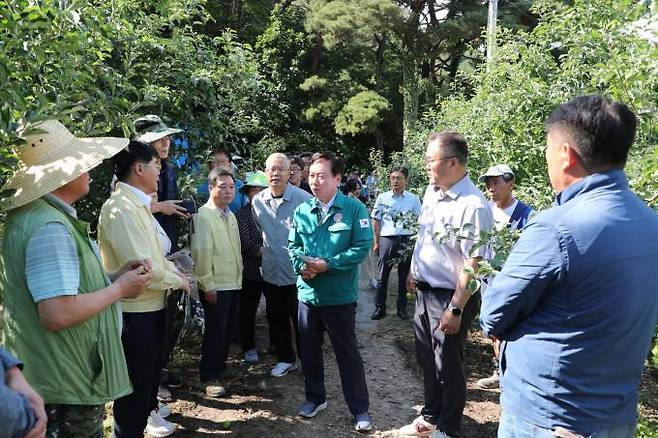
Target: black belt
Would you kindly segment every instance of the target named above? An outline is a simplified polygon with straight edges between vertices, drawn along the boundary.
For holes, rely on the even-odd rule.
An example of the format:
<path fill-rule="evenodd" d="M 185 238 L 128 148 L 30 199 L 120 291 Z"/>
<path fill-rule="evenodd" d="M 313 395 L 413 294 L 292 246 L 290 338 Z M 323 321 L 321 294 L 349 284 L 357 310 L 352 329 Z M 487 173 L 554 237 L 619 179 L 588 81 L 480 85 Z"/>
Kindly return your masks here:
<path fill-rule="evenodd" d="M 436 292 L 445 293 L 454 293 L 454 289 L 441 288 L 437 288 L 433 287 L 428 283 L 423 281 L 414 280 L 414 285 L 415 283 L 416 288 L 422 291 Z"/>
<path fill-rule="evenodd" d="M 412 236 L 410 235 L 396 235 L 392 236 L 382 236 L 380 237 L 393 240 L 408 239 Z"/>

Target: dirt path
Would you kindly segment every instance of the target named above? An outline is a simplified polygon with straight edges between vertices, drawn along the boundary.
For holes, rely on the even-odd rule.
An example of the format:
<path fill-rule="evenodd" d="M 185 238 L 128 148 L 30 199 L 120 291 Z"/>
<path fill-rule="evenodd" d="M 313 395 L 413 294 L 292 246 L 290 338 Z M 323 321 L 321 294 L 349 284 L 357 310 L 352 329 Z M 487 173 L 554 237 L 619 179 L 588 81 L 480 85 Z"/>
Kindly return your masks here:
<path fill-rule="evenodd" d="M 276 380 L 268 375 L 275 359 L 272 355 L 261 355 L 261 363 L 248 368 L 241 359 L 240 348 L 232 346 L 229 372 L 234 375 L 229 386 L 229 397 L 221 399 L 212 399 L 200 393 L 198 383 L 173 391 L 178 400 L 170 405 L 173 413 L 170 419 L 183 427 L 175 436 L 198 437 L 221 435 L 248 437 L 351 437 L 360 435 L 352 430 L 352 420 L 343 398 L 335 359 L 327 336 L 325 343 L 326 384 L 328 393 L 328 408 L 312 420 L 298 418 L 295 413 L 303 398 L 303 383 L 301 373 L 297 372 Z M 367 286 L 368 279 L 373 276 L 374 262 L 368 259 L 363 265 L 361 280 L 361 292 L 357 315 L 357 334 L 366 370 L 372 413 L 375 429 L 370 435 L 377 437 L 396 437 L 398 428 L 413 419 L 422 402 L 422 379 L 416 364 L 412 323 L 391 315 L 379 321 L 371 321 L 370 315 L 374 309 L 374 291 Z M 489 372 L 489 346 L 477 332 L 472 332 L 466 354 L 470 370 L 468 398 L 463 427 L 464 437 L 494 437 L 498 419 L 498 392 L 478 390 L 473 383 Z M 189 339 L 177 358 L 187 382 L 195 382 L 198 359 L 198 339 Z M 261 314 L 257 329 L 260 347 L 266 347 L 267 325 Z M 396 272 L 390 281 L 389 300 L 393 303 Z M 409 304 L 409 313 L 413 313 L 413 303 Z"/>

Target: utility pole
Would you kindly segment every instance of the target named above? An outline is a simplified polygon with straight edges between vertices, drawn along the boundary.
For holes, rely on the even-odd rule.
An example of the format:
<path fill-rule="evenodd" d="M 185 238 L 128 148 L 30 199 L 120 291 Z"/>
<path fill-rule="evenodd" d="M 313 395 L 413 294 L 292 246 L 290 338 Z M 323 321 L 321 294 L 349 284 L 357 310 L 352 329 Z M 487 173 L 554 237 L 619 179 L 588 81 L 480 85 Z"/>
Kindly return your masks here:
<path fill-rule="evenodd" d="M 489 0 L 488 18 L 487 35 L 487 62 L 489 63 L 493 57 L 496 45 L 496 36 L 497 16 L 497 12 L 498 0 Z"/>

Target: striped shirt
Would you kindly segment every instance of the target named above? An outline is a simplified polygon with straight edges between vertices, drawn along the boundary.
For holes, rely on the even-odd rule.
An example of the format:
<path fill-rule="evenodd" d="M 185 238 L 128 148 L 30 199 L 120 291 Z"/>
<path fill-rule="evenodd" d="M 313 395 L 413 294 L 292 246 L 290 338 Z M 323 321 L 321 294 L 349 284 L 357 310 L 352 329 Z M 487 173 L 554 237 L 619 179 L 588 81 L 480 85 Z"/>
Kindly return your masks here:
<path fill-rule="evenodd" d="M 59 222 L 50 222 L 44 226 L 29 240 L 26 250 L 25 262 L 26 278 L 28 287 L 35 303 L 54 297 L 70 295 L 77 295 L 80 282 L 78 257 L 74 239 L 66 226 Z M 75 209 L 50 193 L 44 197 L 61 208 L 65 212 L 73 217 L 77 217 Z"/>

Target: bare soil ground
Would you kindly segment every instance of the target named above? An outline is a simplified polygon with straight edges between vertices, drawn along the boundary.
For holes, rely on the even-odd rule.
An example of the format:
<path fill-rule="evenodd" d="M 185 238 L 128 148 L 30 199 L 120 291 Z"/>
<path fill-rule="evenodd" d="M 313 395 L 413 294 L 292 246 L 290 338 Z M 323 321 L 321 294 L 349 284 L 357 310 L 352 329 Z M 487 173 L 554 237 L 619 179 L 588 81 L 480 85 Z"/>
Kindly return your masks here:
<path fill-rule="evenodd" d="M 232 344 L 229 367 L 228 397 L 214 400 L 202 393 L 196 370 L 200 353 L 198 335 L 192 334 L 176 352 L 176 364 L 187 386 L 172 392 L 177 401 L 169 404 L 173 412 L 169 419 L 181 425 L 181 429 L 173 436 L 186 437 L 200 437 L 222 435 L 245 437 L 353 437 L 361 434 L 354 432 L 351 416 L 343 399 L 338 371 L 329 339 L 325 338 L 325 360 L 328 407 L 311 420 L 296 417 L 297 407 L 305 400 L 301 372 L 295 372 L 281 378 L 270 377 L 269 372 L 275 361 L 274 356 L 261 354 L 259 363 L 249 367 L 243 362 L 240 347 Z M 374 290 L 367 287 L 368 280 L 373 277 L 374 263 L 371 258 L 362 265 L 361 290 L 357 314 L 357 334 L 365 366 L 370 398 L 370 412 L 373 417 L 375 429 L 369 435 L 376 437 L 396 437 L 398 428 L 414 419 L 422 402 L 422 377 L 416 362 L 412 323 L 391 315 L 379 321 L 371 321 L 370 315 L 374 309 Z M 469 438 L 495 438 L 499 414 L 499 390 L 480 390 L 474 383 L 491 372 L 491 346 L 475 326 L 470 334 L 465 356 L 469 375 L 467 401 L 463 422 L 462 435 Z M 654 420 L 658 419 L 658 378 L 646 375 L 641 394 L 643 416 Z M 261 312 L 257 322 L 258 347 L 267 348 L 267 324 Z M 389 286 L 389 307 L 394 307 L 396 275 L 394 271 Z M 409 303 L 409 313 L 413 315 L 413 303 Z"/>

